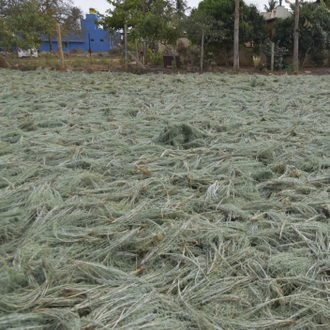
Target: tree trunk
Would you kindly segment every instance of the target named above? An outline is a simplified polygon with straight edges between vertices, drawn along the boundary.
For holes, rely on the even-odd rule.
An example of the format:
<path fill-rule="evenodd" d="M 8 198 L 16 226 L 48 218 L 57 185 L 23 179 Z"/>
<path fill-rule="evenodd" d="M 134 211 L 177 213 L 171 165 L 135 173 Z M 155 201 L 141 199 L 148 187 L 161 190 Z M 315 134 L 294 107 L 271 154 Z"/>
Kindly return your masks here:
<path fill-rule="evenodd" d="M 128 66 L 128 54 L 127 52 L 128 50 L 127 45 L 128 47 L 127 42 L 127 24 L 125 24 L 124 27 L 124 32 L 125 48 L 125 67 L 127 70 Z"/>
<path fill-rule="evenodd" d="M 235 0 L 235 12 L 234 31 L 234 65 L 233 69 L 237 71 L 239 70 L 239 0 Z"/>
<path fill-rule="evenodd" d="M 58 53 L 60 57 L 60 67 L 63 71 L 64 67 L 64 58 L 63 54 L 62 45 L 61 30 L 60 25 L 58 22 L 56 26 L 57 34 L 58 51 Z"/>
<path fill-rule="evenodd" d="M 137 39 L 135 39 L 135 54 L 136 58 L 140 59 L 139 58 L 139 52 L 137 43 Z"/>
<path fill-rule="evenodd" d="M 143 61 L 144 66 L 147 62 L 147 45 L 145 40 L 143 40 L 143 57 L 144 55 L 143 60 Z"/>
<path fill-rule="evenodd" d="M 124 26 L 122 28 L 123 31 L 122 40 L 121 39 L 122 43 L 121 42 L 122 46 L 125 46 L 125 32 L 124 34 L 125 28 L 125 23 Z"/>
<path fill-rule="evenodd" d="M 147 52 L 146 42 L 143 38 L 143 62 L 144 66 L 146 64 Z M 144 18 L 145 20 L 145 15 L 146 7 L 145 9 L 146 5 L 145 0 L 142 0 L 142 10 Z"/>
<path fill-rule="evenodd" d="M 295 5 L 295 16 L 294 35 L 294 41 L 293 60 L 293 66 L 295 71 L 298 70 L 299 66 L 299 58 L 298 54 L 299 40 L 299 0 L 296 0 Z"/>
<path fill-rule="evenodd" d="M 52 38 L 51 35 L 48 35 L 49 42 L 50 52 L 53 52 Z"/>

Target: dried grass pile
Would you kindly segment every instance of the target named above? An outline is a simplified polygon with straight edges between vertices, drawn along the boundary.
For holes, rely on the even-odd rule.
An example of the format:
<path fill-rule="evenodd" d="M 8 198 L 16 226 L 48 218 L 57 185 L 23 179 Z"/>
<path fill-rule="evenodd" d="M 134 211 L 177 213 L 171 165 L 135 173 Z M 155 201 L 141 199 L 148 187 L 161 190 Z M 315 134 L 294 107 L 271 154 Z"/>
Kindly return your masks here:
<path fill-rule="evenodd" d="M 116 73 L 71 73 L 7 71 L 0 75 L 0 280 L 0 329 L 9 329 L 330 329 L 330 226 L 329 222 L 330 140 L 328 129 L 330 120 L 329 77 L 297 76 L 266 77 L 234 76 L 214 74 L 194 75 L 151 75 L 138 76 Z"/>

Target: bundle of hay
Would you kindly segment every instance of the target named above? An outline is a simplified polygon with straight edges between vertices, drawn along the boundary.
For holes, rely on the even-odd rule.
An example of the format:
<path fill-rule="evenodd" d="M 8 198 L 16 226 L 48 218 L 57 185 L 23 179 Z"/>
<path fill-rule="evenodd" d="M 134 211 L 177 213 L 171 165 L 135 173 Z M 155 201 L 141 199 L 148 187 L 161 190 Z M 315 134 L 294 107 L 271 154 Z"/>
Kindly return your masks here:
<path fill-rule="evenodd" d="M 196 147 L 200 147 L 204 146 L 204 142 L 201 139 L 205 138 L 208 135 L 203 132 L 195 127 L 185 123 L 178 123 L 180 124 L 175 124 L 167 126 L 164 129 L 156 139 L 154 142 L 169 145 L 171 145 L 178 149 L 187 149 Z"/>

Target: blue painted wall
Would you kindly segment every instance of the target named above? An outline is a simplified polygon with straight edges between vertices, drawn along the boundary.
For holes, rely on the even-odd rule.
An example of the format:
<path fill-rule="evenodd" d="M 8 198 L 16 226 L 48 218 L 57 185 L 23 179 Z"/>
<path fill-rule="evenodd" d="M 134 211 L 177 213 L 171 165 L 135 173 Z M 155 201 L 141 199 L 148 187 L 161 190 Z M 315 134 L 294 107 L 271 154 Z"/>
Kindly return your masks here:
<path fill-rule="evenodd" d="M 81 19 L 81 23 L 82 35 L 76 36 L 62 37 L 62 43 L 63 51 L 65 52 L 69 51 L 74 48 L 80 48 L 87 52 L 89 51 L 89 40 L 88 33 L 90 36 L 90 43 L 92 52 L 99 52 L 97 51 L 106 52 L 113 48 L 112 39 L 106 31 L 100 28 L 94 21 L 98 21 L 98 16 L 95 14 L 87 14 L 85 19 Z M 40 50 L 45 52 L 50 51 L 49 42 L 45 36 Z M 52 39 L 52 43 L 54 51 L 57 51 L 58 47 L 56 39 Z"/>

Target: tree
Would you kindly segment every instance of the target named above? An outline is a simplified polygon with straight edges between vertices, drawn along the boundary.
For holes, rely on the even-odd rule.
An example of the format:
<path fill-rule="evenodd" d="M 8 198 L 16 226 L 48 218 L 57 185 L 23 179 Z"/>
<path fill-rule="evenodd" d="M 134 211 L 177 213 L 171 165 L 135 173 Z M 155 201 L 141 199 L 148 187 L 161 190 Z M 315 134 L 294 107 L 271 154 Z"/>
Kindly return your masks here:
<path fill-rule="evenodd" d="M 99 14 L 100 19 L 100 23 L 104 29 L 109 31 L 114 32 L 121 29 L 124 29 L 124 25 L 127 24 L 128 28 L 133 28 L 141 21 L 143 17 L 142 8 L 142 0 L 107 0 L 108 2 L 113 8 L 106 11 L 106 15 Z"/>
<path fill-rule="evenodd" d="M 107 11 L 107 15 L 100 15 L 103 28 L 112 31 L 123 29 L 125 24 L 130 28 L 130 38 L 142 38 L 152 43 L 163 43 L 169 50 L 171 49 L 167 46 L 176 44 L 177 39 L 183 32 L 181 27 L 182 19 L 186 6 L 184 0 L 178 0 L 174 3 L 169 0 L 153 0 L 146 3 L 142 0 L 107 0 L 113 8 L 108 10 Z"/>
<path fill-rule="evenodd" d="M 221 26 L 221 22 L 217 21 L 211 16 L 209 16 L 201 12 L 196 9 L 193 9 L 188 17 L 185 17 L 184 24 L 184 29 L 186 32 L 186 37 L 188 38 L 192 45 L 196 45 L 200 46 L 201 50 L 201 54 L 200 65 L 202 70 L 204 62 L 204 50 L 208 48 L 209 44 L 217 41 L 222 38 Z M 209 53 L 213 55 L 212 51 Z"/>
<path fill-rule="evenodd" d="M 268 34 L 264 18 L 259 12 L 255 5 L 251 4 L 248 8 L 245 8 L 244 21 L 245 19 L 245 28 L 239 33 L 242 33 L 242 42 L 252 42 L 257 45 L 261 44 L 268 38 Z"/>
<path fill-rule="evenodd" d="M 201 45 L 202 29 L 204 32 L 204 38 L 205 48 L 209 43 L 214 43 L 218 41 L 223 38 L 222 26 L 222 22 L 217 20 L 212 16 L 206 14 L 194 8 L 191 12 L 190 16 L 186 17 L 184 23 L 184 28 L 186 32 L 187 37 L 193 45 Z"/>
<path fill-rule="evenodd" d="M 235 0 L 235 11 L 234 30 L 234 64 L 233 66 L 234 70 L 238 71 L 239 69 L 239 23 L 240 13 L 239 4 L 239 0 Z"/>
<path fill-rule="evenodd" d="M 136 35 L 150 42 L 155 43 L 160 42 L 171 52 L 173 50 L 168 46 L 175 46 L 179 37 L 183 34 L 183 20 L 185 8 L 185 3 L 181 0 L 176 2 L 175 7 L 172 2 L 164 0 L 154 0 L 149 6 L 148 10 L 145 15 L 144 19 L 137 24 L 135 31 Z M 172 52 L 173 57 L 175 56 Z"/>
<path fill-rule="evenodd" d="M 29 49 L 33 47 L 39 47 L 41 43 L 41 37 L 46 31 L 50 31 L 54 23 L 53 21 L 46 18 L 39 12 L 37 3 L 33 1 L 26 1 L 19 5 L 15 3 L 0 19 L 0 35 L 2 36 L 0 40 L 0 48 L 6 48 L 13 49 L 18 48 Z"/>
<path fill-rule="evenodd" d="M 38 11 L 48 19 L 53 22 L 55 22 L 52 31 L 47 33 L 48 38 L 51 52 L 53 50 L 52 43 L 52 36 L 55 29 L 55 24 L 58 23 L 61 25 L 62 34 L 65 35 L 75 34 L 79 33 L 77 28 L 78 28 L 77 20 L 82 17 L 82 11 L 78 7 L 74 7 L 72 0 L 35 0 L 38 4 Z"/>
<path fill-rule="evenodd" d="M 300 6 L 299 33 L 299 42 L 298 55 L 300 64 L 301 66 L 309 53 L 316 64 L 321 64 L 323 61 L 322 57 L 323 55 L 323 51 L 330 48 L 330 14 L 327 8 L 317 5 L 314 3 L 307 3 L 303 2 Z M 294 33 L 294 15 L 285 19 L 278 19 L 274 27 L 275 31 L 271 41 L 278 42 L 280 47 L 284 47 L 288 49 L 293 49 Z"/>
<path fill-rule="evenodd" d="M 294 23 L 294 39 L 293 58 L 293 65 L 296 71 L 298 69 L 299 65 L 299 54 L 298 56 L 299 46 L 299 0 L 297 0 L 295 1 L 295 5 L 294 18 L 295 16 Z"/>
<path fill-rule="evenodd" d="M 211 0 L 203 0 L 199 5 L 198 10 L 208 16 L 213 17 L 216 21 L 221 23 L 221 37 L 218 41 L 210 43 L 210 47 L 213 47 L 214 51 L 218 51 L 221 50 L 221 55 L 225 58 L 227 67 L 229 64 L 229 59 L 232 55 L 234 40 L 234 22 L 235 0 L 223 0 L 219 1 Z M 258 43 L 262 40 L 266 38 L 266 29 L 264 20 L 254 5 L 247 6 L 243 0 L 240 0 L 239 5 L 240 10 L 239 15 L 239 45 L 249 41 L 254 41 Z"/>
<path fill-rule="evenodd" d="M 276 8 L 278 2 L 276 1 L 278 0 L 269 0 L 268 2 L 268 6 L 266 5 L 264 5 L 264 9 L 266 12 L 270 12 L 274 9 Z"/>
<path fill-rule="evenodd" d="M 0 0 L 0 17 L 6 18 L 12 17 L 13 20 L 18 13 L 20 17 L 24 17 L 26 11 L 29 6 L 33 6 L 35 13 L 38 17 L 43 17 L 47 22 L 48 20 L 47 29 L 42 30 L 40 27 L 41 36 L 43 34 L 48 35 L 50 46 L 50 50 L 52 50 L 52 45 L 51 40 L 54 33 L 56 23 L 61 24 L 61 29 L 64 35 L 75 34 L 79 33 L 79 26 L 78 21 L 82 16 L 82 12 L 79 8 L 72 5 L 73 4 L 72 0 Z M 29 32 L 29 27 L 27 25 L 28 30 Z"/>
<path fill-rule="evenodd" d="M 81 9 L 77 7 L 73 6 L 74 7 L 69 7 L 67 14 L 67 16 L 63 18 L 63 22 L 61 27 L 62 33 L 63 34 L 70 34 L 74 33 L 76 34 L 80 32 L 80 27 L 81 29 L 80 23 L 80 19 L 84 18 L 83 17 L 83 14 Z"/>
<path fill-rule="evenodd" d="M 2 17 L 4 18 L 8 16 L 11 16 L 17 12 L 17 6 L 25 4 L 30 1 L 20 0 L 0 0 L 0 17 Z"/>

